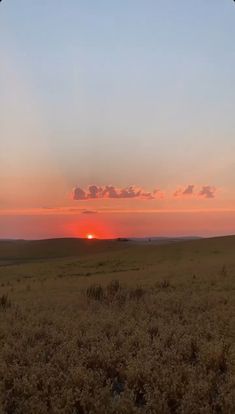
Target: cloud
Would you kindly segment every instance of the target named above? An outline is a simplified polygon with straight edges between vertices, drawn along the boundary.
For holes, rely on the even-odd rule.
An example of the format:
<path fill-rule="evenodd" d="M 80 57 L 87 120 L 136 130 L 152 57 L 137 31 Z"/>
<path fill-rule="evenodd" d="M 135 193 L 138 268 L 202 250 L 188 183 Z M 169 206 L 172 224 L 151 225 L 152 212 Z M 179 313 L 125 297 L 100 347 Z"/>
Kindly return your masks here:
<path fill-rule="evenodd" d="M 201 197 L 208 198 L 214 198 L 215 196 L 216 188 L 208 185 L 204 186 L 203 185 L 198 195 Z"/>
<path fill-rule="evenodd" d="M 186 196 L 192 196 L 198 198 L 198 197 L 209 198 L 214 198 L 215 196 L 216 188 L 212 186 L 208 185 L 203 185 L 199 191 L 200 186 L 198 189 L 198 192 L 196 192 L 196 186 L 191 184 L 189 184 L 184 188 L 180 188 L 175 191 L 173 195 L 174 195 L 174 197 L 182 198 Z"/>
<path fill-rule="evenodd" d="M 74 190 L 73 199 L 78 200 L 83 200 L 87 199 L 87 196 L 85 192 L 82 188 L 78 187 L 77 186 Z"/>
<path fill-rule="evenodd" d="M 102 198 L 118 198 L 118 194 L 117 191 L 114 186 L 108 185 L 106 185 L 102 192 Z"/>
<path fill-rule="evenodd" d="M 164 192 L 159 189 L 154 189 L 153 193 L 153 197 L 156 199 L 164 199 L 165 197 L 165 192 Z"/>
<path fill-rule="evenodd" d="M 185 195 L 192 195 L 194 191 L 194 185 L 188 185 L 184 190 L 182 194 Z"/>
<path fill-rule="evenodd" d="M 184 189 L 181 188 L 176 190 L 173 195 L 174 195 L 174 197 L 188 196 L 193 195 L 195 186 L 191 184 L 187 185 Z"/>
<path fill-rule="evenodd" d="M 76 187 L 73 191 L 73 199 L 76 200 L 104 199 L 138 199 L 149 200 L 159 198 L 161 198 L 162 194 L 159 190 L 154 190 L 153 192 L 149 192 L 142 189 L 134 186 L 130 186 L 123 188 L 118 188 L 112 185 L 106 185 L 102 187 L 94 185 L 91 185 L 85 190 L 80 187 Z"/>
<path fill-rule="evenodd" d="M 152 191 L 147 191 L 139 187 L 132 185 L 126 187 L 120 188 L 113 185 L 109 185 L 99 186 L 93 184 L 84 189 L 78 186 L 73 190 L 73 199 L 79 201 L 85 200 L 106 199 L 127 199 L 150 200 L 159 200 L 167 198 L 164 192 L 157 188 Z M 193 198 L 200 198 L 211 199 L 215 197 L 216 188 L 210 185 L 196 186 L 193 184 L 189 184 L 184 187 L 180 187 L 172 194 L 176 198 L 182 199 Z"/>
<path fill-rule="evenodd" d="M 88 188 L 88 198 L 99 198 L 99 197 L 102 192 L 102 188 L 100 187 L 95 186 L 97 185 L 90 185 Z"/>
<path fill-rule="evenodd" d="M 96 214 L 99 213 L 95 210 L 84 210 L 83 209 L 82 214 Z"/>

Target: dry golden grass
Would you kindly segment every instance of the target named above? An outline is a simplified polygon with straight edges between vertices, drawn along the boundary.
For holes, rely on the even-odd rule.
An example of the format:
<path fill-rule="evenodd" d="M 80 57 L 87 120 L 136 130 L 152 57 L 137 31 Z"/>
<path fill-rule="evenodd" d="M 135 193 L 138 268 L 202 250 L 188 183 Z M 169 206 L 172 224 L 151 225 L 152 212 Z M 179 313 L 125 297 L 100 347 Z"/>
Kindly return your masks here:
<path fill-rule="evenodd" d="M 10 414 L 31 414 L 58 413 L 62 414 L 109 413 L 181 413 L 190 414 L 235 413 L 234 338 L 235 298 L 235 259 L 234 255 L 235 237 L 210 240 L 203 240 L 163 246 L 147 245 L 106 245 L 104 249 L 93 249 L 89 256 L 89 245 L 81 256 L 65 257 L 40 259 L 33 256 L 15 262 L 14 257 L 2 257 L 0 271 L 0 412 Z"/>

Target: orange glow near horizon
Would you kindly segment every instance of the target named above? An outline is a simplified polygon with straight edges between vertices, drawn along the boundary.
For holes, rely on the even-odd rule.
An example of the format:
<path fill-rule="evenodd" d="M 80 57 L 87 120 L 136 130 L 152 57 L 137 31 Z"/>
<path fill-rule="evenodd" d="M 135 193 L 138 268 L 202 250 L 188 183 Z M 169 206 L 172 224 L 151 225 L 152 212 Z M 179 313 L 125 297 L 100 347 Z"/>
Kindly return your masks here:
<path fill-rule="evenodd" d="M 68 237 L 85 238 L 89 235 L 99 239 L 110 239 L 122 237 L 185 236 L 195 235 L 204 236 L 211 236 L 231 234 L 235 234 L 235 211 L 222 212 L 214 211 L 206 212 L 164 212 L 146 213 L 110 213 L 67 215 L 63 214 L 33 215 L 10 215 L 0 216 L 0 239 L 13 238 L 37 239 L 48 238 Z"/>
<path fill-rule="evenodd" d="M 69 236 L 81 238 L 86 238 L 87 240 L 98 239 L 106 239 L 115 238 L 116 234 L 115 224 L 109 215 L 93 214 L 84 215 L 80 214 L 76 218 L 68 216 L 63 216 L 62 220 L 64 223 L 63 228 L 64 226 L 64 233 L 69 235 Z"/>

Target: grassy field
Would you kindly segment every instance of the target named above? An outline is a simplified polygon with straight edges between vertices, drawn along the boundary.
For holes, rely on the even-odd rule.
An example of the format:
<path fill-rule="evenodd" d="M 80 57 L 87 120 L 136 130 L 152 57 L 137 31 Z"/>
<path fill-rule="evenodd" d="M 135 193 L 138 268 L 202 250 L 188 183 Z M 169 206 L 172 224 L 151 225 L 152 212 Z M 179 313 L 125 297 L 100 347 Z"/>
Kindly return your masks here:
<path fill-rule="evenodd" d="M 141 413 L 183 413 L 187 414 L 234 413 L 235 409 L 235 236 L 220 238 L 206 239 L 159 245 L 153 243 L 139 244 L 128 242 L 67 239 L 31 242 L 0 242 L 0 413 L 35 414 L 53 413 L 57 414 L 114 413 L 122 414 Z"/>

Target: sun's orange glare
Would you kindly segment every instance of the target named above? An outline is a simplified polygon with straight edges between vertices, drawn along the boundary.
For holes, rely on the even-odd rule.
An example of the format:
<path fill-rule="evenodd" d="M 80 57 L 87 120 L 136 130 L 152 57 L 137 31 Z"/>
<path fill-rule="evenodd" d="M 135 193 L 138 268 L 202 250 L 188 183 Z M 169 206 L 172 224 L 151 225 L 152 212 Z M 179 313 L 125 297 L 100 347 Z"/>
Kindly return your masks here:
<path fill-rule="evenodd" d="M 91 234 L 88 234 L 87 237 L 87 239 L 91 240 L 92 239 L 95 237 Z"/>

